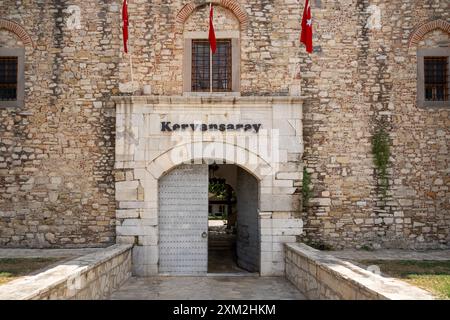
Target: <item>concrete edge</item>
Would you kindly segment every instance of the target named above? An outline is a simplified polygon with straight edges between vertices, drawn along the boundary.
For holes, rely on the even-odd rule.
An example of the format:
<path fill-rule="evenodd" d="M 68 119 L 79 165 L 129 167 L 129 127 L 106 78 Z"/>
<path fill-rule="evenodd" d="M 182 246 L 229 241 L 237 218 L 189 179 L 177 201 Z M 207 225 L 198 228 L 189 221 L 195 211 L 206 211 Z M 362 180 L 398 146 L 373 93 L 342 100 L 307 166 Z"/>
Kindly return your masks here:
<path fill-rule="evenodd" d="M 132 248 L 134 245 L 125 245 L 117 244 L 106 248 L 100 252 L 96 252 L 64 262 L 52 268 L 38 274 L 17 279 L 0 286 L 0 300 L 28 300 L 40 295 L 52 289 L 93 269 Z"/>
<path fill-rule="evenodd" d="M 301 243 L 294 244 L 286 244 L 286 247 L 310 262 L 327 271 L 341 281 L 346 281 L 359 288 L 381 299 L 396 300 L 432 300 L 436 298 L 426 290 L 416 287 L 397 279 L 385 277 L 373 273 L 349 262 L 345 261 Z"/>

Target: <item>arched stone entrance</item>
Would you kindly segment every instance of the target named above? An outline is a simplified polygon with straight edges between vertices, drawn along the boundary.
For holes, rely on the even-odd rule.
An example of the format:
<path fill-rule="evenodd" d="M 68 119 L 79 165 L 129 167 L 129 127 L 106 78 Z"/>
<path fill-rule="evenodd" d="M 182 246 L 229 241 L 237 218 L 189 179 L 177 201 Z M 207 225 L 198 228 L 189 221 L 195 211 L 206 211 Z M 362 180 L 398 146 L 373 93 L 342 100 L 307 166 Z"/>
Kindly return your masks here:
<path fill-rule="evenodd" d="M 237 263 L 242 268 L 251 272 L 259 272 L 261 263 L 260 250 L 261 246 L 260 227 L 258 218 L 260 205 L 259 199 L 260 189 L 260 181 L 270 179 L 271 166 L 261 158 L 244 148 L 219 142 L 198 141 L 200 142 L 184 144 L 169 150 L 151 162 L 148 166 L 148 173 L 146 179 L 157 180 L 158 190 L 158 196 L 156 206 L 158 210 L 158 225 L 157 230 L 159 235 L 158 250 L 158 273 L 173 275 L 196 275 L 207 274 L 208 267 L 208 164 L 219 162 L 236 166 L 236 190 L 241 199 L 238 203 L 238 222 L 242 228 L 238 229 L 236 245 Z M 227 158 L 211 158 L 211 154 L 228 154 Z M 195 150 L 200 150 L 204 157 L 193 157 Z M 239 160 L 233 156 L 240 154 Z M 227 148 L 233 152 L 224 152 Z"/>
<path fill-rule="evenodd" d="M 257 193 L 245 195 L 257 199 L 253 220 L 247 223 L 253 227 L 257 226 L 258 240 L 251 239 L 251 232 L 247 232 L 249 246 L 241 248 L 241 261 L 248 269 L 259 270 L 261 275 L 282 275 L 284 271 L 284 243 L 296 242 L 296 236 L 302 234 L 302 222 L 297 213 L 300 203 L 300 197 L 297 187 L 301 185 L 301 155 L 303 149 L 301 123 L 301 101 L 290 97 L 219 97 L 215 98 L 163 97 L 122 97 L 116 98 L 116 185 L 117 219 L 116 234 L 118 243 L 133 243 L 133 271 L 135 275 L 149 276 L 164 273 L 161 257 L 161 227 L 159 182 L 173 170 L 181 165 L 204 165 L 214 161 L 220 164 L 236 165 L 242 172 L 255 178 L 257 183 L 241 181 L 238 185 L 238 193 L 244 193 L 257 188 Z M 176 206 L 184 205 L 179 199 L 172 203 Z M 182 185 L 181 181 L 174 180 L 175 185 Z M 190 190 L 182 191 L 185 197 Z M 251 246 L 259 249 L 252 251 Z"/>
<path fill-rule="evenodd" d="M 209 200 L 210 193 L 209 184 L 210 179 L 208 163 L 201 164 L 185 164 L 177 166 L 161 177 L 158 182 L 158 215 L 159 251 L 158 270 L 159 274 L 176 275 L 203 275 L 207 273 L 214 273 L 259 272 L 261 239 L 258 220 L 259 198 L 259 181 L 245 170 L 235 165 L 219 165 L 227 171 L 226 178 L 235 187 L 236 207 L 234 213 L 236 217 L 225 220 L 216 219 L 209 215 L 211 204 Z M 211 232 L 210 225 L 215 222 L 222 222 L 224 228 Z"/>

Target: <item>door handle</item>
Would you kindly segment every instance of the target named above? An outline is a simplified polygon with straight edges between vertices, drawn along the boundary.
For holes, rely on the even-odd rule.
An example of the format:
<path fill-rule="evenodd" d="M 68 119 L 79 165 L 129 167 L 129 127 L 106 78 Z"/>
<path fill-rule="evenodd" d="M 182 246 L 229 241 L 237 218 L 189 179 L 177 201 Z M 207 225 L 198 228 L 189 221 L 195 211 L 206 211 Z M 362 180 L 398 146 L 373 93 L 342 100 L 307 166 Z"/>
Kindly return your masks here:
<path fill-rule="evenodd" d="M 207 232 L 203 232 L 201 236 L 203 237 L 201 238 L 207 238 L 208 235 Z"/>

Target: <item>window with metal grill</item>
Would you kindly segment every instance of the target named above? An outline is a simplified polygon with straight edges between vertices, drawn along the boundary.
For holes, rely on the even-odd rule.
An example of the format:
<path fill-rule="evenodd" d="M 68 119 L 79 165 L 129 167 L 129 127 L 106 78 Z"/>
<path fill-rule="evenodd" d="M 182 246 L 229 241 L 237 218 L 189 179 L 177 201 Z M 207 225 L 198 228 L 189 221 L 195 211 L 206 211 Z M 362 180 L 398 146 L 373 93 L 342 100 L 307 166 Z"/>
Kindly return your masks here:
<path fill-rule="evenodd" d="M 11 56 L 0 56 L 0 101 L 13 101 L 17 100 L 18 82 L 18 57 Z"/>
<path fill-rule="evenodd" d="M 210 46 L 208 40 L 192 40 L 192 91 L 197 92 L 232 92 L 232 47 L 231 40 L 227 39 L 219 39 L 217 42 L 217 49 L 215 54 L 211 56 Z"/>
<path fill-rule="evenodd" d="M 448 68 L 448 57 L 438 57 L 434 56 L 432 57 L 424 57 L 424 61 L 425 99 L 427 101 L 449 101 L 448 76 L 447 72 Z"/>

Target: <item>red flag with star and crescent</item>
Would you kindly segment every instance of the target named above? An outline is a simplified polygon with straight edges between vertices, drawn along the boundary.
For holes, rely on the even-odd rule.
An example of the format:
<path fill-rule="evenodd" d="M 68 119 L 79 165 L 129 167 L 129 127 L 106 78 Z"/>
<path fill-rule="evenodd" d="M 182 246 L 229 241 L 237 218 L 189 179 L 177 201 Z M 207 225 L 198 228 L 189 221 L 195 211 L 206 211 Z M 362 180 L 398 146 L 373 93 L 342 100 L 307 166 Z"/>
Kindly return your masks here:
<path fill-rule="evenodd" d="M 309 0 L 306 0 L 305 6 L 303 14 L 302 25 L 301 37 L 300 39 L 301 43 L 305 44 L 306 48 L 306 50 L 309 54 L 313 52 L 313 40 L 312 19 L 311 9 L 310 7 Z"/>
<path fill-rule="evenodd" d="M 128 15 L 127 0 L 124 0 L 123 3 L 122 12 L 123 30 L 123 34 L 124 52 L 127 53 L 128 53 L 127 41 L 128 41 L 128 28 L 129 24 L 128 19 Z"/>
<path fill-rule="evenodd" d="M 208 37 L 210 45 L 211 50 L 214 55 L 216 51 L 216 37 L 213 22 L 213 18 L 214 14 L 213 11 L 213 7 L 211 3 L 210 4 L 210 10 L 209 29 L 209 35 Z"/>

